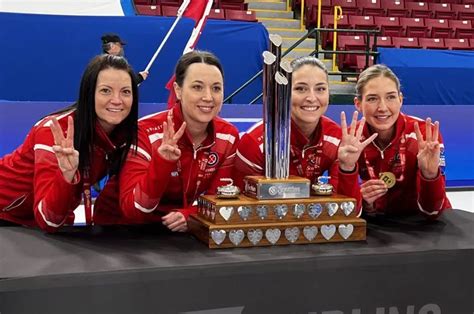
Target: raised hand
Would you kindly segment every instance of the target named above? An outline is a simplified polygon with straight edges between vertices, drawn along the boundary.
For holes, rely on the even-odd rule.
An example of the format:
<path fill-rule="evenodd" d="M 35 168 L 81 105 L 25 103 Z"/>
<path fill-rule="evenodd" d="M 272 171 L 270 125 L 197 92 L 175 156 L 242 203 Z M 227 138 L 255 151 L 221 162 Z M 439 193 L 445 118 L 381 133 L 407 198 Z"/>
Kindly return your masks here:
<path fill-rule="evenodd" d="M 370 209 L 372 207 L 374 202 L 379 198 L 388 192 L 388 188 L 386 185 L 382 180 L 378 179 L 371 179 L 361 184 L 361 194 L 363 199 Z"/>
<path fill-rule="evenodd" d="M 347 171 L 353 171 L 360 156 L 364 148 L 369 144 L 377 137 L 377 133 L 372 134 L 369 138 L 361 142 L 362 134 L 365 123 L 365 117 L 362 118 L 358 128 L 357 129 L 357 124 L 358 112 L 354 111 L 350 128 L 349 132 L 348 130 L 347 123 L 345 113 L 343 110 L 341 113 L 341 118 L 342 138 L 338 150 L 338 155 L 339 165 L 342 170 Z"/>
<path fill-rule="evenodd" d="M 166 215 L 162 217 L 162 222 L 166 227 L 172 231 L 177 232 L 186 232 L 188 229 L 186 220 L 183 214 L 179 212 L 171 212 Z"/>
<path fill-rule="evenodd" d="M 419 126 L 418 122 L 415 122 L 415 130 L 416 136 L 418 143 L 418 152 L 417 156 L 418 164 L 423 176 L 427 179 L 431 179 L 435 178 L 438 174 L 440 159 L 440 144 L 438 140 L 439 130 L 439 122 L 437 121 L 433 125 L 431 122 L 431 118 L 427 118 L 426 121 L 425 135 L 425 139 L 424 139 Z"/>
<path fill-rule="evenodd" d="M 163 136 L 161 144 L 158 149 L 158 153 L 166 160 L 171 161 L 176 161 L 180 158 L 181 154 L 181 150 L 179 148 L 177 143 L 184 133 L 186 126 L 186 122 L 183 122 L 181 126 L 177 132 L 174 131 L 173 115 L 171 110 L 168 112 L 167 122 L 163 122 Z"/>
<path fill-rule="evenodd" d="M 79 164 L 79 152 L 74 149 L 74 128 L 73 119 L 70 115 L 68 118 L 68 126 L 67 130 L 66 137 L 64 137 L 62 129 L 58 122 L 56 118 L 51 119 L 52 123 L 50 127 L 54 140 L 53 150 L 55 154 L 58 161 L 58 165 L 64 177 L 67 182 L 72 183 Z"/>

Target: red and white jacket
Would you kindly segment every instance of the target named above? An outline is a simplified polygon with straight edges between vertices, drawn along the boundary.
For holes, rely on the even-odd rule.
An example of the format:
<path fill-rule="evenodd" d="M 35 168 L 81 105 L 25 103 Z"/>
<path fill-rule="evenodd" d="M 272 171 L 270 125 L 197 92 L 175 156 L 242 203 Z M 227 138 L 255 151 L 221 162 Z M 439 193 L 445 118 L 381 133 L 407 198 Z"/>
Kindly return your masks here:
<path fill-rule="evenodd" d="M 83 177 L 77 173 L 73 184 L 66 182 L 58 166 L 57 159 L 52 149 L 54 141 L 50 126 L 50 117 L 46 117 L 37 123 L 30 131 L 22 145 L 13 152 L 0 159 L 0 219 L 32 227 L 37 226 L 49 232 L 53 232 L 65 224 L 72 224 L 74 220 L 74 210 L 79 204 L 82 198 L 83 188 Z M 107 155 L 113 152 L 116 146 L 99 125 L 97 124 L 91 160 L 91 168 L 89 172 L 90 184 L 93 185 L 104 177 L 107 171 Z M 119 220 L 120 214 L 118 207 L 118 191 L 115 177 L 111 178 L 96 200 L 94 208 L 94 222 L 99 223 L 113 223 Z M 56 116 L 63 130 L 67 130 L 67 124 L 68 116 L 74 116 L 74 110 Z"/>
<path fill-rule="evenodd" d="M 198 148 L 194 149 L 189 135 L 186 131 L 178 143 L 181 153 L 180 159 L 175 162 L 167 161 L 160 156 L 158 149 L 162 142 L 163 130 L 163 122 L 167 121 L 168 111 L 164 111 L 142 118 L 139 122 L 139 131 L 137 153 L 131 152 L 120 176 L 120 202 L 122 211 L 129 222 L 138 223 L 161 221 L 161 217 L 171 211 L 180 211 L 187 219 L 190 213 L 194 213 L 198 210 L 193 204 L 201 194 L 215 194 L 218 186 L 227 185 L 219 180 L 222 178 L 230 178 L 239 136 L 235 126 L 218 117 L 214 118 L 209 124 L 208 131 L 208 136 Z M 172 108 L 174 125 L 177 130 L 184 122 L 181 110 L 181 106 L 177 104 Z"/>
<path fill-rule="evenodd" d="M 360 208 L 360 188 L 358 184 L 358 174 L 357 169 L 350 173 L 342 172 L 339 168 L 339 164 L 337 158 L 338 147 L 341 140 L 342 132 L 338 124 L 326 117 L 322 116 L 315 131 L 315 135 L 311 141 L 304 135 L 294 121 L 291 122 L 290 159 L 290 175 L 294 175 L 307 178 L 313 183 L 317 183 L 317 178 L 328 169 L 330 177 L 330 182 L 334 187 L 336 192 L 356 199 L 358 204 L 355 208 Z M 264 175 L 264 170 L 265 161 L 263 152 L 264 140 L 264 128 L 263 121 L 256 124 L 247 131 L 240 140 L 235 161 L 234 170 L 234 175 L 235 183 L 242 189 L 244 186 L 243 180 L 245 176 L 252 175 Z"/>
<path fill-rule="evenodd" d="M 444 145 L 440 134 L 438 139 L 441 144 L 440 169 L 438 175 L 435 179 L 425 179 L 417 165 L 418 144 L 414 127 L 415 121 L 419 123 L 421 133 L 425 136 L 425 121 L 418 118 L 400 114 L 396 124 L 396 131 L 395 136 L 388 146 L 381 152 L 372 142 L 366 147 L 359 160 L 359 168 L 361 180 L 366 181 L 374 177 L 378 178 L 379 172 L 392 172 L 397 178 L 395 185 L 383 196 L 375 201 L 372 209 L 365 208 L 367 211 L 390 214 L 403 215 L 421 213 L 429 218 L 436 218 L 445 210 L 452 207 L 446 195 L 444 169 L 445 164 L 444 153 Z M 364 138 L 369 137 L 371 133 L 366 123 L 363 132 Z"/>

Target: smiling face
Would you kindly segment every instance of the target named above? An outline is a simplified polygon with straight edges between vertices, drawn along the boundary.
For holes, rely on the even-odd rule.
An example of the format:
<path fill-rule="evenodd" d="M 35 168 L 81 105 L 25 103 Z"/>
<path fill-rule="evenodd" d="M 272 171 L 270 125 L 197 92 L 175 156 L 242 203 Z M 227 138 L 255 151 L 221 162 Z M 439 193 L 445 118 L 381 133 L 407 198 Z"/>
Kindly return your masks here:
<path fill-rule="evenodd" d="M 307 136 L 312 133 L 316 127 L 320 118 L 327 110 L 329 102 L 329 93 L 327 75 L 323 70 L 313 65 L 306 64 L 294 71 L 292 77 L 292 92 L 291 99 L 292 105 L 291 114 L 293 120 Z"/>
<path fill-rule="evenodd" d="M 174 87 L 177 98 L 181 103 L 183 115 L 186 122 L 190 127 L 199 125 L 205 128 L 213 118 L 217 116 L 221 109 L 223 100 L 223 77 L 220 71 L 216 66 L 203 63 L 193 63 L 187 68 L 182 86 L 179 86 L 175 81 Z"/>
<path fill-rule="evenodd" d="M 378 138 L 383 139 L 390 139 L 394 131 L 396 122 L 399 116 L 403 98 L 397 87 L 396 83 L 390 78 L 383 76 L 379 76 L 368 80 L 361 92 L 361 99 L 355 97 L 355 104 L 357 109 L 362 112 L 368 124 L 372 129 L 375 132 L 379 134 Z"/>
<path fill-rule="evenodd" d="M 131 78 L 128 72 L 111 68 L 108 68 L 101 71 L 98 76 L 95 92 L 95 110 L 98 122 L 105 131 L 109 133 L 127 117 L 131 110 L 133 99 L 132 85 Z"/>

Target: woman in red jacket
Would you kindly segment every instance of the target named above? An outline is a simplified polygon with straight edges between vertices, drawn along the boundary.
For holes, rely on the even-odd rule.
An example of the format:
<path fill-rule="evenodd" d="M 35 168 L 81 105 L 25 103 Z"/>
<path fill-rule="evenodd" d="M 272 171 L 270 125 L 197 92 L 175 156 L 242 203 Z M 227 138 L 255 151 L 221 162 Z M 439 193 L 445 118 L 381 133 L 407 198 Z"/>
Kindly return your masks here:
<path fill-rule="evenodd" d="M 308 178 L 312 183 L 316 183 L 318 177 L 322 175 L 325 171 L 329 171 L 330 181 L 337 193 L 353 197 L 360 203 L 360 189 L 358 181 L 357 161 L 361 152 L 373 139 L 375 135 L 361 143 L 361 128 L 356 132 L 357 111 L 353 114 L 351 131 L 348 131 L 345 114 L 341 112 L 342 131 L 339 125 L 324 115 L 329 105 L 329 86 L 327 69 L 321 61 L 314 57 L 303 57 L 292 61 L 291 123 L 290 154 L 290 174 Z M 240 140 L 235 161 L 234 176 L 237 185 L 243 189 L 243 177 L 250 175 L 263 175 L 265 162 L 263 152 L 264 131 L 263 122 L 259 122 L 247 131 Z M 357 212 L 361 206 L 357 206 Z"/>
<path fill-rule="evenodd" d="M 445 165 L 444 154 L 444 147 L 439 129 L 439 122 L 432 123 L 430 117 L 424 121 L 418 118 L 405 115 L 401 111 L 403 99 L 398 78 L 389 68 L 383 65 L 375 65 L 368 68 L 360 74 L 356 87 L 357 95 L 354 100 L 356 108 L 362 112 L 367 122 L 362 135 L 368 137 L 377 132 L 377 137 L 364 151 L 359 160 L 359 169 L 361 178 L 364 182 L 361 186 L 361 192 L 363 199 L 363 211 L 369 214 L 413 214 L 420 213 L 430 218 L 437 218 L 445 209 L 452 208 L 445 192 L 445 179 L 443 171 Z"/>
<path fill-rule="evenodd" d="M 230 177 L 239 133 L 235 127 L 217 116 L 221 109 L 223 101 L 223 71 L 219 60 L 210 52 L 192 51 L 182 56 L 176 65 L 174 89 L 178 101 L 171 109 L 145 117 L 139 121 L 138 145 L 136 154 L 130 154 L 120 178 L 121 207 L 124 214 L 130 221 L 137 223 L 160 221 L 172 231 L 186 231 L 188 214 L 198 211 L 193 204 L 202 193 L 215 194 L 218 186 L 225 185 L 220 179 Z"/>
<path fill-rule="evenodd" d="M 71 106 L 42 119 L 32 128 L 23 144 L 12 153 L 0 159 L 0 219 L 27 226 L 37 226 L 49 232 L 53 232 L 63 225 L 74 223 L 74 210 L 79 204 L 83 195 L 87 223 L 116 223 L 119 217 L 116 176 L 118 174 L 132 144 L 136 142 L 138 109 L 137 86 L 132 69 L 124 58 L 110 55 L 102 55 L 94 58 L 88 65 L 82 77 L 78 101 Z M 109 180 L 95 202 L 93 218 L 91 214 L 91 198 L 90 187 L 108 175 Z"/>

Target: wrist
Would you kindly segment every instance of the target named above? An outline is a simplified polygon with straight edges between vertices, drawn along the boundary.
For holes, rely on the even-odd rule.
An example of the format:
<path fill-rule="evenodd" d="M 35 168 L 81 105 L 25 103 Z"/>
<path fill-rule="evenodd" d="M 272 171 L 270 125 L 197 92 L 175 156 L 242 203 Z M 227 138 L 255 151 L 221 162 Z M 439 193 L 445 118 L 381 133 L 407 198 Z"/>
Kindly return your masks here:
<path fill-rule="evenodd" d="M 343 172 L 348 173 L 353 173 L 356 168 L 356 164 L 354 163 L 341 163 L 340 161 L 339 165 L 339 169 Z"/>
<path fill-rule="evenodd" d="M 435 171 L 421 170 L 421 175 L 422 175 L 424 179 L 431 180 L 437 178 L 439 171 L 439 169 L 438 169 Z"/>

